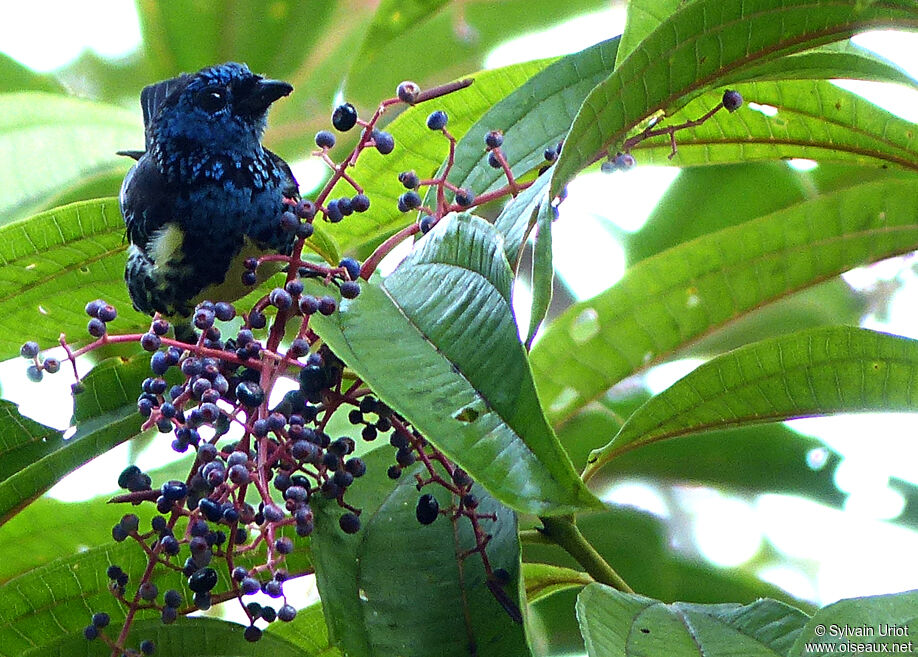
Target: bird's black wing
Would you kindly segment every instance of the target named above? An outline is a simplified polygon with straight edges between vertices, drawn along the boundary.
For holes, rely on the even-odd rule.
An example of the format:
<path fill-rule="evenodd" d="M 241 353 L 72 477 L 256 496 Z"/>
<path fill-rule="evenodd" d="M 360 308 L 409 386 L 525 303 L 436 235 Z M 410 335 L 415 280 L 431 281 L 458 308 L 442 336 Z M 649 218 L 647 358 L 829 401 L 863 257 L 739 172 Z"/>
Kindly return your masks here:
<path fill-rule="evenodd" d="M 145 86 L 141 92 L 141 102 L 145 132 L 149 127 L 151 122 L 168 98 L 184 89 L 194 77 L 185 73 L 176 77 Z M 148 142 L 146 146 L 148 151 L 150 146 Z"/>
<path fill-rule="evenodd" d="M 283 195 L 287 198 L 298 200 L 300 199 L 299 186 L 287 162 L 279 156 L 266 148 L 264 150 L 274 164 L 284 175 L 286 179 L 282 191 Z"/>
<path fill-rule="evenodd" d="M 165 178 L 150 156 L 143 156 L 127 174 L 122 185 L 120 196 L 121 209 L 130 243 L 144 249 L 151 236 L 168 222 L 172 216 L 171 200 L 173 196 L 167 192 Z"/>

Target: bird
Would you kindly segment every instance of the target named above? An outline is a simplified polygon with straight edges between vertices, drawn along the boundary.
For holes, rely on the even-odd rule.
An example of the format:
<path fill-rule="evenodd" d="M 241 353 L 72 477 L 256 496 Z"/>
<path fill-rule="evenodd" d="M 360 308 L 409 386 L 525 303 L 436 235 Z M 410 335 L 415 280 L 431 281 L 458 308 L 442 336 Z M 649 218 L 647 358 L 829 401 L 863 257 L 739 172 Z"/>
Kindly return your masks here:
<path fill-rule="evenodd" d="M 234 302 L 249 290 L 242 285 L 243 260 L 265 252 L 290 253 L 295 236 L 281 229 L 281 215 L 300 199 L 298 184 L 288 164 L 261 144 L 270 105 L 293 91 L 291 84 L 252 73 L 246 64 L 227 62 L 145 86 L 140 95 L 144 127 L 144 151 L 119 151 L 137 161 L 123 178 L 119 199 L 129 245 L 124 277 L 134 309 L 149 315 L 157 313 L 173 321 L 177 339 L 191 340 L 196 336 L 189 322 L 175 319 L 191 317 L 196 305 L 205 300 Z M 272 273 L 259 271 L 262 278 Z"/>

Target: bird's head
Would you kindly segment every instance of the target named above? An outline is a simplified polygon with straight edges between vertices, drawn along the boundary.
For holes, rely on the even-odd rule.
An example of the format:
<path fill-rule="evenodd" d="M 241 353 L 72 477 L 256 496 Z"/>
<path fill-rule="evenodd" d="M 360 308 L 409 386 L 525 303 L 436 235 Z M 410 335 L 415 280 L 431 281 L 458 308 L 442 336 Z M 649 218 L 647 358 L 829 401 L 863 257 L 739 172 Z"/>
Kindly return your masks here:
<path fill-rule="evenodd" d="M 252 73 L 245 64 L 229 62 L 147 86 L 141 95 L 148 149 L 153 145 L 176 145 L 185 148 L 201 147 L 209 150 L 243 152 L 257 149 L 265 127 L 268 108 L 276 100 L 289 94 L 293 88 L 286 82 L 268 79 Z"/>

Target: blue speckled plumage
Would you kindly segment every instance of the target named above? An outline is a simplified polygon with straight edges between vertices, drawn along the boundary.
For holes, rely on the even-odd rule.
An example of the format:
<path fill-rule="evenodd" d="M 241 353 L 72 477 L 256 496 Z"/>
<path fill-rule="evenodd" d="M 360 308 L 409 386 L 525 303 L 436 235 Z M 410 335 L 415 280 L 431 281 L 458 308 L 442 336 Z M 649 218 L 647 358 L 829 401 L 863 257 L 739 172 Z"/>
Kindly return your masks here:
<path fill-rule="evenodd" d="M 189 316 L 195 304 L 215 291 L 232 297 L 211 300 L 233 300 L 245 292 L 240 283 L 226 278 L 234 262 L 253 250 L 289 252 L 294 237 L 280 230 L 280 215 L 286 208 L 283 199 L 299 199 L 298 187 L 287 163 L 261 145 L 269 104 L 293 91 L 291 85 L 252 74 L 244 64 L 227 63 L 147 86 L 141 94 L 145 128 L 145 152 L 126 152 L 138 160 L 123 180 L 120 201 L 130 246 L 125 278 L 134 306 L 144 313 Z"/>

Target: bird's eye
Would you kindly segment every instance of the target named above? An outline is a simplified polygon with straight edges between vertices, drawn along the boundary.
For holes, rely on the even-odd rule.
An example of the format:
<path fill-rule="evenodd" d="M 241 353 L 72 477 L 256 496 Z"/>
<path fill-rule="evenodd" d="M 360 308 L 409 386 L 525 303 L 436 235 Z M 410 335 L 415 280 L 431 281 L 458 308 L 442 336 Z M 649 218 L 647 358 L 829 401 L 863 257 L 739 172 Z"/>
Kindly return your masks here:
<path fill-rule="evenodd" d="M 216 87 L 209 87 L 199 91 L 195 98 L 195 103 L 204 110 L 209 113 L 215 113 L 224 108 L 227 103 L 227 93 L 224 88 Z"/>

